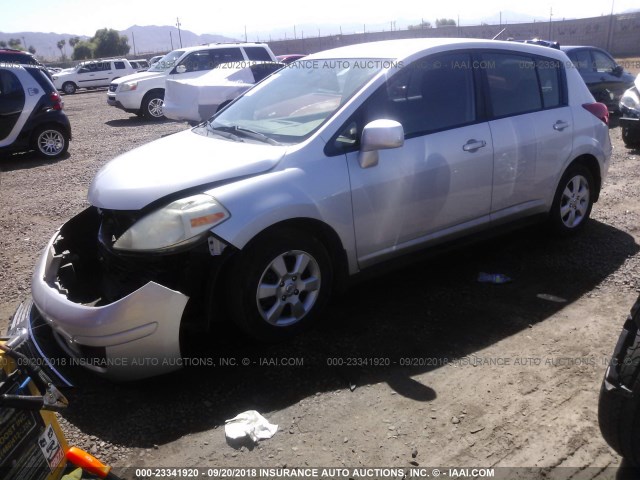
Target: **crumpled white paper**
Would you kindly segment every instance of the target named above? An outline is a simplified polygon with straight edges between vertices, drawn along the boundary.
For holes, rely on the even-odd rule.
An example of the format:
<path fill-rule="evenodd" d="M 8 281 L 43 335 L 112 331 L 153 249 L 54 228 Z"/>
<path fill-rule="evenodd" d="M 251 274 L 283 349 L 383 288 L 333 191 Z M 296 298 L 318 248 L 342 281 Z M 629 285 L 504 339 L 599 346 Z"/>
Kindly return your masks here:
<path fill-rule="evenodd" d="M 269 439 L 276 433 L 278 426 L 270 423 L 259 413 L 253 409 L 240 414 L 233 418 L 226 420 L 225 431 L 225 435 L 231 439 L 239 439 L 247 436 L 255 442 L 262 439 Z"/>

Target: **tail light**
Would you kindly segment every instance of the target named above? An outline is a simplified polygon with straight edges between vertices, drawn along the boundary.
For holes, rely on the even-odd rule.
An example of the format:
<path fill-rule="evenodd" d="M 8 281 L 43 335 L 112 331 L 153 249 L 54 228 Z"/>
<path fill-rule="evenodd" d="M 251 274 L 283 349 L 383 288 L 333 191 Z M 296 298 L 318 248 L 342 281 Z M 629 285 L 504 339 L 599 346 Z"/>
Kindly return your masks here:
<path fill-rule="evenodd" d="M 59 93 L 55 92 L 51 92 L 49 96 L 50 99 L 53 105 L 53 107 L 52 105 L 53 110 L 58 110 L 58 111 L 63 109 L 63 103 Z"/>
<path fill-rule="evenodd" d="M 607 125 L 608 125 L 609 121 L 609 112 L 607 106 L 602 103 L 597 102 L 593 103 L 586 103 L 581 106 L 584 108 L 595 116 Z"/>

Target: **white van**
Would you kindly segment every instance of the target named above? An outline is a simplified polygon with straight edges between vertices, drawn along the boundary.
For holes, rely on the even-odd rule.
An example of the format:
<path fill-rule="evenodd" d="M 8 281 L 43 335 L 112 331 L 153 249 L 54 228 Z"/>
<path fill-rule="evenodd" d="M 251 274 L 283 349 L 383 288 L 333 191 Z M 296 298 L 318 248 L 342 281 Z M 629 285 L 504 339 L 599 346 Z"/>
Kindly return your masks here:
<path fill-rule="evenodd" d="M 130 75 L 136 72 L 136 68 L 134 68 L 126 58 L 116 59 L 92 60 L 82 62 L 72 69 L 66 70 L 53 75 L 52 79 L 57 89 L 67 94 L 74 94 L 78 88 L 87 88 L 106 87 L 114 80 L 121 77 Z"/>
<path fill-rule="evenodd" d="M 275 62 L 276 58 L 268 46 L 261 43 L 240 43 L 236 44 L 212 44 L 175 50 L 169 53 L 151 67 L 148 71 L 121 78 L 111 83 L 107 96 L 107 103 L 128 112 L 151 119 L 164 119 L 163 106 L 165 87 L 165 80 L 169 78 L 178 78 L 183 79 L 196 78 L 223 63 L 251 61 L 268 61 Z"/>

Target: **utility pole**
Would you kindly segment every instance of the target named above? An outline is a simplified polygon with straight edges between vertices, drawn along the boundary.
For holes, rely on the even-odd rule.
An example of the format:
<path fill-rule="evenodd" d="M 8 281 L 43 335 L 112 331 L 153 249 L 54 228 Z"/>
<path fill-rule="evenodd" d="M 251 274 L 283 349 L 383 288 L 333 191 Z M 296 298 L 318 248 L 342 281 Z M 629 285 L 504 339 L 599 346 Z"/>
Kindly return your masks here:
<path fill-rule="evenodd" d="M 548 40 L 551 41 L 552 41 L 552 15 L 553 15 L 552 11 L 552 7 L 550 7 L 550 12 L 549 27 L 549 31 Z"/>
<path fill-rule="evenodd" d="M 179 34 L 180 48 L 182 48 L 181 31 L 180 28 L 181 24 L 178 17 L 177 18 L 177 22 L 176 24 L 178 31 Z"/>
<path fill-rule="evenodd" d="M 245 40 L 245 42 L 249 41 L 246 39 L 248 38 L 247 35 L 247 29 L 245 24 L 244 28 Z"/>
<path fill-rule="evenodd" d="M 293 25 L 294 39 L 294 40 L 297 39 L 296 31 L 296 27 L 297 26 Z"/>
<path fill-rule="evenodd" d="M 615 0 L 612 0 L 612 4 L 610 17 L 609 22 L 609 29 L 607 37 L 607 50 L 610 51 L 611 49 L 611 45 L 613 34 L 613 22 L 614 4 Z"/>
<path fill-rule="evenodd" d="M 172 33 L 173 32 L 169 31 L 170 36 L 171 50 L 175 50 L 174 49 L 172 38 Z"/>
<path fill-rule="evenodd" d="M 133 31 L 131 33 L 132 36 L 132 40 L 134 52 L 134 56 L 137 56 L 135 42 L 135 37 Z"/>

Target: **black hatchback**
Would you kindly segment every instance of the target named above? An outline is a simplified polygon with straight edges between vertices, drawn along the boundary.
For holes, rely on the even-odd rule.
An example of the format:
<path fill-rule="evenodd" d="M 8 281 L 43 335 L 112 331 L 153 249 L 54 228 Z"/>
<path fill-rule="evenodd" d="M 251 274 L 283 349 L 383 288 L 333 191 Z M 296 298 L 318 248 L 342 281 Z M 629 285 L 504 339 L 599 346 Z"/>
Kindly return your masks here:
<path fill-rule="evenodd" d="M 619 102 L 623 93 L 633 85 L 635 77 L 624 70 L 622 66 L 618 65 L 611 55 L 604 50 L 590 46 L 561 46 L 560 49 L 565 52 L 582 77 L 596 101 L 603 103 L 612 111 L 619 111 Z"/>
<path fill-rule="evenodd" d="M 58 158 L 67 151 L 71 137 L 71 128 L 69 120 L 63 110 L 63 103 L 55 87 L 40 67 L 0 62 L 0 154 L 18 151 L 36 150 L 45 158 Z"/>

